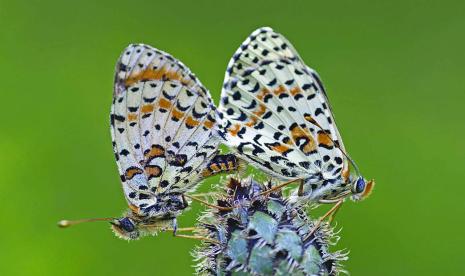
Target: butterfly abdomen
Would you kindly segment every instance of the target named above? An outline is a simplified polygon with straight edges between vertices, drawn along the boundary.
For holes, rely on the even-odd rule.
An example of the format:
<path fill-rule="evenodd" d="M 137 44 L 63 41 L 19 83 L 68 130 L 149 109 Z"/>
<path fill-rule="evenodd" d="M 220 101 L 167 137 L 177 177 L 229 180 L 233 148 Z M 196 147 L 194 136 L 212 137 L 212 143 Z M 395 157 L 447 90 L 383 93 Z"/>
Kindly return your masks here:
<path fill-rule="evenodd" d="M 241 167 L 240 162 L 238 158 L 233 154 L 227 154 L 223 155 L 218 155 L 213 158 L 207 166 L 202 172 L 202 177 L 207 177 L 218 174 L 218 173 L 227 172 L 231 172 L 236 171 Z"/>

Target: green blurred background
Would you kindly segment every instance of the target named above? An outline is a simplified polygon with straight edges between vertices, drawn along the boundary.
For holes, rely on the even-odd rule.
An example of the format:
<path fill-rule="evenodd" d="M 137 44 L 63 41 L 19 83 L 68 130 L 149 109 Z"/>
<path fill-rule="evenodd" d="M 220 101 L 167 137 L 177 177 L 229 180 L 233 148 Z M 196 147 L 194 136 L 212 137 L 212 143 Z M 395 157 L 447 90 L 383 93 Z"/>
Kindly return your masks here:
<path fill-rule="evenodd" d="M 376 192 L 365 202 L 346 204 L 337 217 L 339 227 L 343 226 L 339 248 L 349 248 L 351 253 L 346 268 L 354 275 L 458 275 L 464 273 L 465 225 L 464 180 L 465 150 L 463 140 L 465 129 L 463 106 L 465 99 L 465 1 L 235 1 L 231 2 L 207 1 L 15 1 L 0 0 L 0 71 L 2 107 L 0 111 L 0 275 L 189 275 L 193 273 L 190 251 L 197 242 L 173 237 L 167 233 L 130 243 L 114 237 L 106 223 L 93 223 L 64 230 L 56 228 L 56 221 L 63 218 L 117 216 L 126 208 L 111 147 L 108 117 L 112 94 L 112 81 L 115 62 L 123 48 L 133 42 L 144 42 L 171 53 L 189 66 L 209 89 L 217 102 L 227 62 L 241 42 L 257 27 L 270 26 L 282 33 L 293 43 L 307 63 L 318 71 L 324 80 L 347 148 L 366 176 L 377 180 Z M 194 203 L 194 208 L 179 219 L 180 227 L 193 225 L 201 207 Z M 202 190 L 206 190 L 217 178 L 204 183 Z"/>

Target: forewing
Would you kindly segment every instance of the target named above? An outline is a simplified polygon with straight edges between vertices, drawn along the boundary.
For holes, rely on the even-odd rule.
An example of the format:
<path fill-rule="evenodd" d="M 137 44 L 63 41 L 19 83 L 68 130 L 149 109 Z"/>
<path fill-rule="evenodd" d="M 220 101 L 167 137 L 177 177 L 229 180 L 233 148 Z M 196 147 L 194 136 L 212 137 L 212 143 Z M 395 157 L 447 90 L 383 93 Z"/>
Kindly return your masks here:
<path fill-rule="evenodd" d="M 126 198 L 130 206 L 142 213 L 147 210 L 165 195 L 172 193 L 183 193 L 193 188 L 199 179 L 199 174 L 209 160 L 217 151 L 219 140 L 214 136 L 215 122 L 215 110 L 208 92 L 186 66 L 168 54 L 146 45 L 128 45 L 118 61 L 116 69 L 113 102 L 111 112 L 111 130 L 114 150 Z"/>
<path fill-rule="evenodd" d="M 305 65 L 292 45 L 281 35 L 268 28 L 261 28 L 252 33 L 236 52 L 228 65 L 219 109 L 222 120 L 222 130 L 228 145 L 234 148 L 245 158 L 267 173 L 286 179 L 293 178 L 314 178 L 333 179 L 339 177 L 346 161 L 342 152 L 336 145 L 344 149 L 331 112 L 323 86 L 316 72 Z"/>

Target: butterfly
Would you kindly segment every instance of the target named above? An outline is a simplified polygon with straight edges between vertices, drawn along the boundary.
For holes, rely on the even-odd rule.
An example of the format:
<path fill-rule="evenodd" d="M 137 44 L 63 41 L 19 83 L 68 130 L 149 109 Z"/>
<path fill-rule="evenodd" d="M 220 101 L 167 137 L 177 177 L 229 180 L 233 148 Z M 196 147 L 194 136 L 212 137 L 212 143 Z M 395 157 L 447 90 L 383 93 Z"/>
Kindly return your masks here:
<path fill-rule="evenodd" d="M 253 32 L 234 54 L 227 67 L 218 112 L 221 128 L 220 132 L 228 146 L 241 158 L 268 174 L 279 179 L 291 181 L 302 180 L 298 193 L 315 202 L 331 203 L 350 196 L 355 200 L 363 199 L 371 192 L 374 182 L 365 180 L 352 160 L 347 154 L 335 122 L 333 113 L 324 87 L 316 71 L 308 67 L 300 57 L 295 49 L 285 37 L 265 26 Z M 350 163 L 355 167 L 355 174 L 350 174 Z"/>
<path fill-rule="evenodd" d="M 89 220 L 110 220 L 112 228 L 117 236 L 126 239 L 136 239 L 145 234 L 153 234 L 171 224 L 176 232 L 176 218 L 188 205 L 186 198 L 188 192 L 192 192 L 203 178 L 222 172 L 234 171 L 238 166 L 237 159 L 232 154 L 220 155 L 218 149 L 220 141 L 216 133 L 217 123 L 215 115 L 216 108 L 208 91 L 190 70 L 181 62 L 165 52 L 143 44 L 131 44 L 124 50 L 117 62 L 114 80 L 114 90 L 110 118 L 112 142 L 115 157 L 125 197 L 130 208 L 122 218 L 94 219 Z M 79 221 L 62 221 L 59 225 L 63 227 L 88 220 Z"/>
<path fill-rule="evenodd" d="M 188 204 L 184 196 L 185 192 L 192 192 L 202 178 L 224 171 L 233 171 L 238 167 L 237 161 L 233 155 L 220 155 L 218 149 L 220 141 L 216 135 L 215 107 L 208 91 L 187 67 L 169 54 L 146 45 L 131 45 L 123 52 L 116 66 L 113 101 L 111 112 L 111 129 L 114 153 L 116 158 L 125 196 L 128 202 L 130 210 L 125 217 L 112 222 L 115 232 L 124 237 L 139 235 L 137 228 L 150 228 L 174 220 Z"/>

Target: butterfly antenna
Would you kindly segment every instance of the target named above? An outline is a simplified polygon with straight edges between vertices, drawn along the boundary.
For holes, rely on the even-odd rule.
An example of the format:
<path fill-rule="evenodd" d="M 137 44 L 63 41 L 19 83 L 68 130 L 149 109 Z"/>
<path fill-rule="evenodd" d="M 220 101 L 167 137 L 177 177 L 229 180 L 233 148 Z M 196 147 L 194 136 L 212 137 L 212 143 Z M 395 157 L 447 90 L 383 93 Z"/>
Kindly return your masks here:
<path fill-rule="evenodd" d="M 358 167 L 354 161 L 352 161 L 354 160 L 349 157 L 351 156 L 348 156 L 345 152 L 340 149 L 341 151 L 344 155 L 345 156 L 347 157 L 349 161 L 353 166 L 355 170 L 357 175 L 360 176 L 361 176 L 361 174 Z"/>
<path fill-rule="evenodd" d="M 361 174 L 358 167 L 353 159 L 340 147 L 339 143 L 337 143 L 323 130 L 325 134 L 341 152 L 349 161 L 353 166 L 355 170 L 357 175 L 360 176 L 361 176 Z"/>
<path fill-rule="evenodd" d="M 203 241 L 216 244 L 220 244 L 220 242 L 216 240 L 201 236 L 193 235 L 175 235 L 175 237 L 177 237 L 191 239 Z"/>
<path fill-rule="evenodd" d="M 91 218 L 93 219 L 89 219 L 71 220 L 62 220 L 58 222 L 58 226 L 61 228 L 65 228 L 69 227 L 73 225 L 79 224 L 87 222 L 100 221 L 111 221 L 115 218 Z"/>

